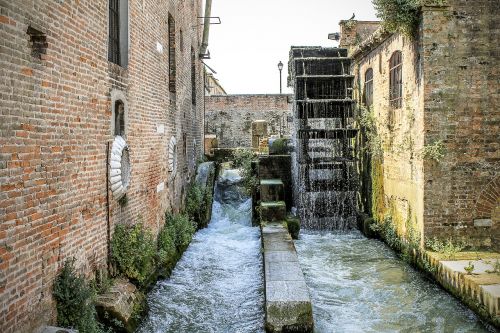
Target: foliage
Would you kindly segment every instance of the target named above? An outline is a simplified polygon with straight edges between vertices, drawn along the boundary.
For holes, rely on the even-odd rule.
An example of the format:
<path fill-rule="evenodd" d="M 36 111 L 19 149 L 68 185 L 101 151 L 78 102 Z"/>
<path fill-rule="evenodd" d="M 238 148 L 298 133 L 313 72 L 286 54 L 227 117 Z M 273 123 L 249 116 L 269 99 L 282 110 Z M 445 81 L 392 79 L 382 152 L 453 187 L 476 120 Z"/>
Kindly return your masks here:
<path fill-rule="evenodd" d="M 189 186 L 187 193 L 185 210 L 190 219 L 197 224 L 197 229 L 200 229 L 206 226 L 207 213 L 212 203 L 212 189 L 208 187 L 204 187 L 199 184 L 195 182 Z"/>
<path fill-rule="evenodd" d="M 74 267 L 74 260 L 67 260 L 62 270 L 54 282 L 53 295 L 56 301 L 57 315 L 57 322 L 59 326 L 64 327 L 76 328 L 80 333 L 87 333 L 102 332 L 96 318 L 96 313 L 94 305 L 94 291 L 86 282 L 84 278 L 76 273 Z"/>
<path fill-rule="evenodd" d="M 486 263 L 494 265 L 493 266 L 493 270 L 486 270 L 487 273 L 492 273 L 499 274 L 500 276 L 500 260 L 497 259 L 494 264 L 490 261 L 486 261 Z"/>
<path fill-rule="evenodd" d="M 254 172 L 252 167 L 252 163 L 254 159 L 254 154 L 251 150 L 245 149 L 236 149 L 233 154 L 233 167 L 238 168 L 242 170 L 243 184 L 248 194 L 253 193 L 258 186 L 259 182 Z"/>
<path fill-rule="evenodd" d="M 385 29 L 390 32 L 399 32 L 409 37 L 414 37 L 416 34 L 420 19 L 420 12 L 421 0 L 373 0 L 374 6 L 377 12 L 377 16 L 382 20 L 382 24 Z"/>
<path fill-rule="evenodd" d="M 422 157 L 426 159 L 431 159 L 437 161 L 435 162 L 440 162 L 445 155 L 445 153 L 446 149 L 442 140 L 439 140 L 429 145 L 424 146 L 422 153 Z"/>
<path fill-rule="evenodd" d="M 445 241 L 442 241 L 436 238 L 426 239 L 426 247 L 430 249 L 435 252 L 442 253 L 440 254 L 445 254 L 448 259 L 454 259 L 457 253 L 461 251 L 466 247 L 462 242 L 453 243 L 452 239 L 450 238 Z"/>
<path fill-rule="evenodd" d="M 474 269 L 474 264 L 473 266 L 472 262 L 469 261 L 468 266 L 465 266 L 464 269 L 467 273 L 468 275 L 472 274 L 472 273 Z"/>
<path fill-rule="evenodd" d="M 111 259 L 121 273 L 130 279 L 136 281 L 140 286 L 144 286 L 144 284 L 153 273 L 155 269 L 155 244 L 151 232 L 145 229 L 141 223 L 131 226 L 127 226 L 120 224 L 116 225 L 111 245 Z"/>
<path fill-rule="evenodd" d="M 169 229 L 170 234 L 174 242 L 177 252 L 181 253 L 185 250 L 191 241 L 192 237 L 196 230 L 194 223 L 190 220 L 188 216 L 184 214 L 174 214 L 167 212 L 165 216 L 165 228 Z"/>
<path fill-rule="evenodd" d="M 289 149 L 288 147 L 289 139 L 282 138 L 278 138 L 273 141 L 269 148 L 269 153 L 275 155 L 282 155 L 289 154 Z"/>
<path fill-rule="evenodd" d="M 169 225 L 165 224 L 163 228 L 159 232 L 157 240 L 157 249 L 158 263 L 161 268 L 169 268 L 174 265 L 177 257 L 177 251 L 175 241 L 175 230 L 173 225 Z"/>
<path fill-rule="evenodd" d="M 292 217 L 287 217 L 286 222 L 286 224 L 288 231 L 293 239 L 298 239 L 299 234 L 300 230 L 300 221 L 298 218 Z"/>
<path fill-rule="evenodd" d="M 373 159 L 382 159 L 383 155 L 382 143 L 381 139 L 377 133 L 376 122 L 374 114 L 368 109 L 362 107 L 360 111 L 359 123 L 364 130 L 367 140 L 365 149 L 367 153 L 371 155 Z"/>

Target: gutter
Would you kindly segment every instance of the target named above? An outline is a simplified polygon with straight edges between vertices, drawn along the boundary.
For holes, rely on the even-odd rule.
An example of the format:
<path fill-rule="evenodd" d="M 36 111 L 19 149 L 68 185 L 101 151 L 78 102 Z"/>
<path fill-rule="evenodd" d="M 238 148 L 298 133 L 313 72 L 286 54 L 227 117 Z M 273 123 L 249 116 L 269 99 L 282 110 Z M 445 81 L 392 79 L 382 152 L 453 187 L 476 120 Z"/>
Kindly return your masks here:
<path fill-rule="evenodd" d="M 212 0 L 206 0 L 205 6 L 204 23 L 203 37 L 201 46 L 200 51 L 200 57 L 205 58 L 207 55 L 208 41 L 209 37 L 210 19 L 211 14 Z"/>

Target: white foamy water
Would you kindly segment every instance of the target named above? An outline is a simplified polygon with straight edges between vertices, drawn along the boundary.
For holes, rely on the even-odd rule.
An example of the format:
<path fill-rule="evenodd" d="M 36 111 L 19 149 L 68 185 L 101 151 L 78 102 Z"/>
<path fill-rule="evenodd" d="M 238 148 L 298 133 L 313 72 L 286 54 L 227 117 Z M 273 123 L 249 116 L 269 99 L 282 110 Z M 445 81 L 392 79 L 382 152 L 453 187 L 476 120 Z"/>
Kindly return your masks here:
<path fill-rule="evenodd" d="M 191 244 L 178 263 L 169 279 L 159 281 L 148 297 L 150 312 L 137 332 L 143 333 L 221 332 L 228 333 L 250 333 L 263 332 L 264 316 L 263 306 L 264 298 L 260 233 L 259 228 L 251 226 L 251 199 L 223 204 L 214 201 L 211 222 L 208 227 L 196 233 Z M 226 180 L 235 181 L 239 176 L 234 171 L 223 174 Z"/>

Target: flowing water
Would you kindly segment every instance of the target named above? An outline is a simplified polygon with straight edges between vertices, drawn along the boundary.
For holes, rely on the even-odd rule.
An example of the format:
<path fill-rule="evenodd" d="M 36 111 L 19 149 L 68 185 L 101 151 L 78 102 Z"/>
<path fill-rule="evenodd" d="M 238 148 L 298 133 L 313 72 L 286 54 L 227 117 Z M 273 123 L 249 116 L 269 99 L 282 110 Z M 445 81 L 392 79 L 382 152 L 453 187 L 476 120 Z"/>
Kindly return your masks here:
<path fill-rule="evenodd" d="M 138 331 L 142 333 L 175 333 L 192 332 L 209 333 L 213 332 L 236 333 L 250 333 L 263 332 L 264 316 L 263 308 L 264 298 L 260 233 L 259 228 L 251 226 L 251 200 L 243 196 L 235 184 L 241 178 L 233 171 L 227 170 L 219 180 L 216 189 L 211 222 L 208 227 L 197 232 L 192 242 L 172 273 L 169 279 L 159 281 L 148 297 L 149 315 Z"/>
<path fill-rule="evenodd" d="M 295 243 L 299 258 L 313 302 L 313 312 L 315 324 L 315 332 L 327 333 L 338 332 L 451 332 L 488 332 L 475 315 L 457 300 L 402 261 L 382 242 L 368 239 L 358 232 L 348 233 L 301 231 L 300 239 Z"/>

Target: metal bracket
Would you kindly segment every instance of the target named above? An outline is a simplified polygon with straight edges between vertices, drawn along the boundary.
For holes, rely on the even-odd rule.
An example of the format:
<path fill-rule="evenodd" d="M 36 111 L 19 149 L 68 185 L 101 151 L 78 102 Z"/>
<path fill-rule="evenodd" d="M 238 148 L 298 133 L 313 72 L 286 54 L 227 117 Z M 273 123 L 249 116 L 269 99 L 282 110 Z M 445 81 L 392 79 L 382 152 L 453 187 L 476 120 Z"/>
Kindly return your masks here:
<path fill-rule="evenodd" d="M 212 22 L 214 23 L 210 22 L 211 26 L 212 24 L 217 25 L 222 23 L 220 17 L 216 16 L 208 16 L 210 17 L 203 16 L 199 16 L 198 19 L 205 19 L 207 18 L 212 19 L 216 19 L 219 21 L 217 22 Z M 202 25 L 204 25 L 204 23 L 199 24 Z"/>

